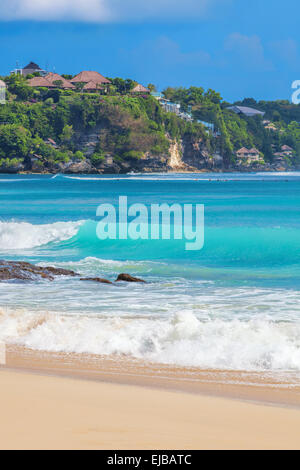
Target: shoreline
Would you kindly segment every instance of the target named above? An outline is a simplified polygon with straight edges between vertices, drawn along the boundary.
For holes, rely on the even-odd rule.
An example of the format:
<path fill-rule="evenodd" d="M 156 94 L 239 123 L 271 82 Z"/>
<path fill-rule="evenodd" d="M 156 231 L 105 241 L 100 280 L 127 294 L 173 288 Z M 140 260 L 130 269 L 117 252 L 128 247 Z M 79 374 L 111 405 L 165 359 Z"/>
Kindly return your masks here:
<path fill-rule="evenodd" d="M 96 382 L 138 387 L 204 396 L 216 397 L 270 406 L 300 409 L 300 384 L 298 376 L 294 377 L 284 374 L 242 371 L 210 370 L 155 363 L 148 363 L 132 358 L 116 356 L 99 356 L 90 354 L 60 353 L 38 351 L 15 345 L 6 345 L 6 365 L 1 367 L 0 370 L 19 371 L 34 374 L 91 381 Z"/>
<path fill-rule="evenodd" d="M 268 174 L 273 173 L 288 173 L 300 171 L 299 167 L 296 168 L 290 168 L 286 169 L 282 168 L 278 169 L 274 168 L 266 169 L 256 169 L 246 168 L 242 170 L 234 168 L 213 170 L 211 169 L 204 169 L 186 170 L 182 169 L 158 172 L 154 171 L 140 171 L 131 174 L 139 174 L 143 175 L 152 174 L 163 174 L 167 175 L 178 174 L 210 174 L 214 175 L 219 174 L 239 174 L 243 175 L 248 174 L 256 174 L 257 172 L 262 173 Z M 27 171 L 13 172 L 9 173 L 0 171 L 1 175 L 17 176 L 18 175 L 52 176 L 58 175 L 69 176 L 76 176 L 84 174 L 91 175 L 99 175 L 104 176 L 108 175 L 121 176 L 129 175 L 132 173 L 124 172 L 125 173 L 93 172 L 86 173 L 78 172 L 74 173 L 50 172 L 37 172 Z"/>

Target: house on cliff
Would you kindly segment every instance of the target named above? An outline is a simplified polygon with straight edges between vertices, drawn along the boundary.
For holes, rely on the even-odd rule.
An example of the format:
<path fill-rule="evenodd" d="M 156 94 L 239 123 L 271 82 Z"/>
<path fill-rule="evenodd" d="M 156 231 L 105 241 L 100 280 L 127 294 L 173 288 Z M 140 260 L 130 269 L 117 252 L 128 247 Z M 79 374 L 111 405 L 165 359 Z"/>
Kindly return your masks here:
<path fill-rule="evenodd" d="M 6 100 L 6 85 L 4 81 L 0 80 L 0 104 L 5 104 Z"/>
<path fill-rule="evenodd" d="M 95 91 L 100 89 L 105 92 L 111 84 L 109 80 L 99 73 L 95 71 L 82 71 L 71 80 L 69 81 L 75 86 L 78 84 L 83 84 L 83 89 L 86 91 Z"/>
<path fill-rule="evenodd" d="M 236 152 L 237 162 L 238 164 L 243 165 L 250 165 L 261 160 L 261 156 L 259 150 L 255 148 L 250 149 L 250 150 L 244 147 L 242 148 Z"/>
<path fill-rule="evenodd" d="M 232 111 L 237 114 L 241 114 L 248 117 L 259 116 L 264 116 L 266 112 L 262 112 L 257 110 L 253 108 L 241 106 L 232 106 L 227 108 L 228 110 Z"/>
<path fill-rule="evenodd" d="M 142 85 L 140 84 L 139 84 L 135 86 L 131 91 L 132 94 L 150 94 L 150 90 Z"/>
<path fill-rule="evenodd" d="M 43 77 L 33 77 L 32 79 L 28 80 L 28 85 L 34 87 L 42 87 L 51 89 L 52 88 L 71 89 L 75 89 L 75 86 L 69 81 L 64 78 L 58 74 L 54 73 L 50 73 Z"/>
<path fill-rule="evenodd" d="M 34 62 L 31 62 L 23 68 L 17 68 L 12 71 L 11 74 L 17 74 L 21 75 L 25 77 L 28 75 L 35 74 L 33 73 L 38 73 L 42 76 L 48 75 L 47 74 L 47 72 L 39 67 L 39 65 Z"/>
<path fill-rule="evenodd" d="M 60 75 L 56 73 L 50 73 L 46 75 L 45 78 L 47 80 L 53 85 L 58 88 L 67 89 L 75 89 L 75 86 L 69 81 Z"/>

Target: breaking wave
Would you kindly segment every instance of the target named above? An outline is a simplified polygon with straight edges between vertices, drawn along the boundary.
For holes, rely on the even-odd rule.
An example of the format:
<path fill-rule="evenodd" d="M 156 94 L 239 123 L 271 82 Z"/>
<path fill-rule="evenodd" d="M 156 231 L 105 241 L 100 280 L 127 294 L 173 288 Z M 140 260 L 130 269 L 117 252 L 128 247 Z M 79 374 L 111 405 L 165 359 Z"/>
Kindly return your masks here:
<path fill-rule="evenodd" d="M 16 250 L 33 248 L 45 245 L 51 242 L 58 242 L 67 240 L 73 237 L 84 223 L 84 221 L 80 221 L 78 222 L 58 222 L 51 224 L 39 225 L 35 225 L 25 222 L 0 222 L 0 250 Z"/>
<path fill-rule="evenodd" d="M 103 355 L 122 355 L 154 362 L 213 369 L 261 371 L 300 371 L 300 323 L 274 322 L 269 319 L 253 319 L 248 321 L 212 319 L 204 322 L 191 312 L 179 312 L 167 318 L 112 317 L 114 318 L 57 315 L 48 313 L 31 313 L 23 311 L 0 311 L 0 340 L 20 344 L 38 350 L 62 352 L 89 353 Z"/>

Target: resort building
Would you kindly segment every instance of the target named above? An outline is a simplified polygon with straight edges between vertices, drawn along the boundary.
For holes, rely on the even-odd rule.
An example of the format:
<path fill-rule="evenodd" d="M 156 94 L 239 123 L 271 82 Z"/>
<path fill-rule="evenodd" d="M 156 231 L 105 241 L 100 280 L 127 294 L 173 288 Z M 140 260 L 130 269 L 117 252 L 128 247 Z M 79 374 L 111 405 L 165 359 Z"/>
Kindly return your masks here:
<path fill-rule="evenodd" d="M 187 112 L 182 110 L 180 104 L 172 102 L 164 97 L 162 93 L 156 92 L 152 92 L 151 95 L 158 100 L 160 104 L 166 112 L 175 113 L 179 117 L 189 122 L 193 122 L 192 109 L 191 105 L 188 107 Z M 203 124 L 206 129 L 207 133 L 210 133 L 217 137 L 221 134 L 215 129 L 215 125 L 213 123 L 209 123 L 204 121 L 199 120 L 196 122 Z"/>
<path fill-rule="evenodd" d="M 47 80 L 53 85 L 58 88 L 69 89 L 75 89 L 75 86 L 69 81 L 60 75 L 56 73 L 50 73 L 46 75 L 45 78 Z"/>
<path fill-rule="evenodd" d="M 55 88 L 55 85 L 53 84 L 44 77 L 35 77 L 28 80 L 28 85 L 32 87 L 38 87 L 51 88 Z"/>
<path fill-rule="evenodd" d="M 287 156 L 291 156 L 294 152 L 294 149 L 288 146 L 288 145 L 284 145 L 281 147 L 281 151 Z"/>
<path fill-rule="evenodd" d="M 276 124 L 271 123 L 267 125 L 265 125 L 265 129 L 268 130 L 273 131 L 271 132 L 276 132 L 278 130 L 276 126 L 274 125 Z"/>
<path fill-rule="evenodd" d="M 91 89 L 95 90 L 94 85 L 96 85 L 98 89 L 104 89 L 109 85 L 112 83 L 106 78 L 99 73 L 95 71 L 82 71 L 71 80 L 69 81 L 74 85 L 79 84 L 83 84 L 88 85 L 89 88 L 85 88 L 86 90 Z"/>
<path fill-rule="evenodd" d="M 44 76 L 48 73 L 47 72 L 39 67 L 40 66 L 33 62 L 30 62 L 26 67 L 22 68 L 17 68 L 10 73 L 14 74 L 18 74 L 21 75 L 25 77 L 28 75 L 36 73 L 38 73 L 42 76 Z"/>
<path fill-rule="evenodd" d="M 94 92 L 100 89 L 101 87 L 101 85 L 94 83 L 96 82 L 90 81 L 83 86 L 82 90 L 85 91 L 90 92 Z"/>
<path fill-rule="evenodd" d="M 233 106 L 226 108 L 236 113 L 237 114 L 242 114 L 248 117 L 259 116 L 264 116 L 266 112 L 262 112 L 257 110 L 253 108 L 241 106 Z"/>
<path fill-rule="evenodd" d="M 5 104 L 6 100 L 6 85 L 4 81 L 0 80 L 0 104 Z"/>
<path fill-rule="evenodd" d="M 260 151 L 255 148 L 250 149 L 250 150 L 244 147 L 245 148 L 242 148 L 236 152 L 237 160 L 239 164 L 245 164 L 249 165 L 253 163 L 257 162 L 261 160 Z"/>
<path fill-rule="evenodd" d="M 34 77 L 28 81 L 28 85 L 34 87 L 56 88 L 69 89 L 75 89 L 75 86 L 69 81 L 65 79 L 61 76 L 58 74 L 54 73 L 50 73 L 43 77 Z"/>
<path fill-rule="evenodd" d="M 273 153 L 274 161 L 279 162 L 286 162 L 288 157 L 291 157 L 294 153 L 294 149 L 288 146 L 288 145 L 284 145 L 281 147 L 281 151 Z"/>
<path fill-rule="evenodd" d="M 136 85 L 131 91 L 131 93 L 136 94 L 150 94 L 150 90 L 142 85 L 140 84 Z"/>

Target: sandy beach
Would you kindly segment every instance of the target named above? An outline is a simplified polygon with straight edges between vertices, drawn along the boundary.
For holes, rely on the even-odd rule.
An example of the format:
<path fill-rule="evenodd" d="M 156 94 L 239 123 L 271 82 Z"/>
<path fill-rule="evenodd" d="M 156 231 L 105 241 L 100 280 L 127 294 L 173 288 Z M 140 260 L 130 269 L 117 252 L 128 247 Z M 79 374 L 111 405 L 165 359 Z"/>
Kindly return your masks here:
<path fill-rule="evenodd" d="M 0 449 L 197 449 L 300 449 L 300 410 L 296 403 L 300 392 L 294 388 L 285 390 L 285 394 L 274 395 L 273 387 L 267 383 L 263 386 L 231 385 L 218 384 L 207 383 L 208 371 L 199 382 L 183 377 L 183 370 L 178 370 L 176 379 L 174 370 L 141 370 L 137 364 L 131 364 L 131 372 L 125 362 L 113 366 L 114 360 L 98 363 L 95 358 L 81 358 L 81 367 L 79 357 L 39 353 L 14 347 L 7 350 L 8 367 L 0 370 L 1 401 Z M 256 387 L 266 391 L 263 395 L 257 396 Z"/>

